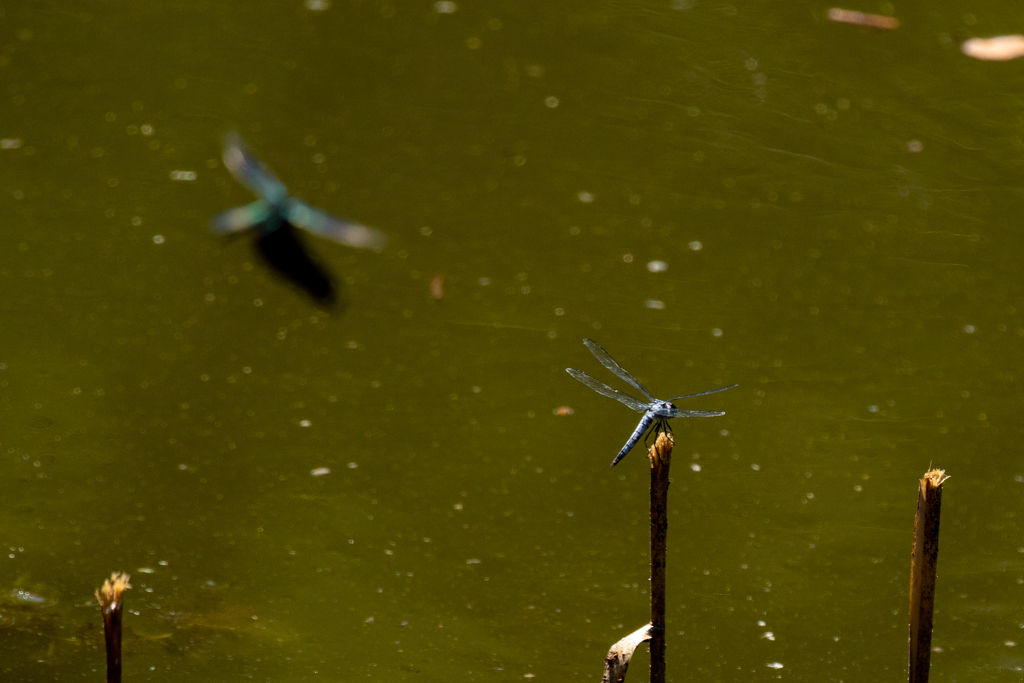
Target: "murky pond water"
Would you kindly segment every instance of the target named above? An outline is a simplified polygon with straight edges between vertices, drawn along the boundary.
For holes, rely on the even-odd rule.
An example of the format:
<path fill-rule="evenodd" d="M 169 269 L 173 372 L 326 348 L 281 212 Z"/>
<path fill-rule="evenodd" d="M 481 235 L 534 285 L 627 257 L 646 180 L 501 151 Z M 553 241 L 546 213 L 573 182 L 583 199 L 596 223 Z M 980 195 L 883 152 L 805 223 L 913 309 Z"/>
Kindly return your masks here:
<path fill-rule="evenodd" d="M 659 397 L 739 383 L 739 389 L 685 401 L 684 408 L 727 411 L 720 419 L 677 420 L 669 563 L 668 669 L 671 680 L 878 680 L 905 675 L 909 557 L 917 481 L 930 464 L 947 470 L 932 671 L 937 680 L 1003 680 L 1024 668 L 1024 543 L 1017 514 L 1024 491 L 1019 390 L 1024 341 L 1020 166 L 1024 117 L 1020 64 L 972 61 L 958 51 L 961 39 L 1017 31 L 1018 17 L 1002 4 L 850 7 L 899 17 L 896 31 L 829 23 L 824 4 L 753 2 L 397 3 L 380 0 L 233 2 L 15 2 L 0 9 L 0 210 L 0 322 L 0 652 L 5 681 L 101 680 L 103 639 L 92 591 L 115 569 L 134 575 L 127 598 L 125 680 L 595 680 L 609 644 L 646 622 L 647 467 L 639 450 L 609 469 L 638 416 L 572 380 L 565 367 L 603 373 L 580 340 L 593 337 Z M 345 306 L 326 311 L 264 266 L 249 239 L 221 240 L 208 231 L 211 216 L 252 199 L 220 162 L 220 138 L 237 129 L 299 198 L 388 233 L 389 247 L 379 254 L 309 238 L 307 246 L 344 287 Z"/>

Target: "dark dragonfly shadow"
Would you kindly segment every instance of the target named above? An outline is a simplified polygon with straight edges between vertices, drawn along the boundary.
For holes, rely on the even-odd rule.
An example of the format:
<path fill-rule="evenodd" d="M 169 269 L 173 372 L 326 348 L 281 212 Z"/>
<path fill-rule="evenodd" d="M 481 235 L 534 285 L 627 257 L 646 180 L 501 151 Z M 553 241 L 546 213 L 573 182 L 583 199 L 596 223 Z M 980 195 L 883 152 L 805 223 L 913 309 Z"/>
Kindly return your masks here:
<path fill-rule="evenodd" d="M 381 250 L 388 240 L 383 233 L 346 219 L 335 217 L 296 198 L 289 196 L 287 188 L 279 181 L 272 171 L 251 152 L 236 132 L 225 134 L 223 149 L 223 162 L 234 177 L 260 198 L 247 205 L 228 210 L 214 217 L 211 222 L 212 231 L 220 235 L 234 235 L 251 230 L 256 232 L 257 249 L 267 264 L 283 277 L 301 288 L 319 303 L 333 306 L 338 299 L 334 280 L 325 269 L 312 258 L 295 229 L 299 227 L 311 233 L 351 247 Z"/>
<path fill-rule="evenodd" d="M 566 368 L 569 374 L 596 392 L 619 401 L 635 411 L 644 414 L 636 428 L 610 465 L 615 466 L 636 444 L 650 427 L 655 435 L 659 431 L 671 431 L 667 420 L 677 417 L 712 417 L 725 415 L 723 411 L 703 411 L 678 409 L 672 402 L 681 399 L 721 392 L 738 386 L 732 385 L 716 389 L 678 397 L 666 401 L 655 398 L 639 381 L 626 371 L 597 343 L 589 339 L 583 339 L 584 343 L 602 365 L 636 389 L 646 398 L 647 403 L 619 391 L 595 379 L 586 373 L 572 368 Z"/>

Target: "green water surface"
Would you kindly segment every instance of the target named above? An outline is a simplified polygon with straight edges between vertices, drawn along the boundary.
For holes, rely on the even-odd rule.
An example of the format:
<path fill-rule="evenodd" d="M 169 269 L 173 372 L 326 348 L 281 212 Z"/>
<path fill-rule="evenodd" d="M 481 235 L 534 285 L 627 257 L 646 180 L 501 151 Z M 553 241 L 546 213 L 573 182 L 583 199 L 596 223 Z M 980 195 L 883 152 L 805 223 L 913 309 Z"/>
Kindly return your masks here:
<path fill-rule="evenodd" d="M 962 39 L 1024 30 L 1013 4 L 940 2 L 850 7 L 899 17 L 902 26 L 890 32 L 828 22 L 825 3 L 703 0 L 412 2 L 405 0 L 12 0 L 0 12 L 0 679 L 20 681 L 103 681 L 102 632 L 92 592 L 114 569 L 133 574 L 125 618 L 125 681 L 595 681 L 610 644 L 647 622 L 647 465 L 639 448 L 614 469 L 607 467 L 640 416 L 576 382 L 563 371 L 574 366 L 625 390 L 580 343 L 593 337 L 661 398 L 739 383 L 733 391 L 682 401 L 679 407 L 728 412 L 717 419 L 677 420 L 669 541 L 668 673 L 672 681 L 879 681 L 905 678 L 908 573 L 917 481 L 931 464 L 953 476 L 945 487 L 932 671 L 935 681 L 1019 681 L 1024 661 L 1024 536 L 1017 514 L 1024 496 L 1020 406 L 1024 351 L 1024 190 L 1024 62 L 979 62 L 960 53 Z M 220 137 L 237 129 L 298 197 L 388 233 L 385 252 L 360 252 L 310 237 L 310 249 L 344 284 L 347 308 L 324 311 L 265 267 L 247 239 L 221 240 L 207 230 L 211 215 L 252 199 L 220 163 Z M 646 655 L 638 655 L 629 680 L 646 680 Z"/>

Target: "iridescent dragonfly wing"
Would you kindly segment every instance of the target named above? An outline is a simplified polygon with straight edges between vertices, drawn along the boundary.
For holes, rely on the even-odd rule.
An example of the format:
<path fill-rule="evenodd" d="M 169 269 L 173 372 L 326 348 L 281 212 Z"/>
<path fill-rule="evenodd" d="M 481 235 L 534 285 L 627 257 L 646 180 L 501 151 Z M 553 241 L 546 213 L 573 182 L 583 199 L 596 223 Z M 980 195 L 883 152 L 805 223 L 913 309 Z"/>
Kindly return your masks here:
<path fill-rule="evenodd" d="M 265 200 L 261 199 L 247 205 L 231 209 L 214 216 L 211 222 L 211 230 L 218 235 L 227 235 L 242 232 L 268 220 L 274 212 L 273 207 Z"/>
<path fill-rule="evenodd" d="M 658 400 L 634 377 L 626 371 L 598 344 L 592 340 L 586 338 L 582 341 L 603 366 L 638 390 L 644 397 L 653 402 Z"/>
<path fill-rule="evenodd" d="M 724 411 L 710 411 L 688 410 L 680 409 L 676 408 L 676 409 L 671 410 L 667 417 L 671 418 L 680 417 L 713 417 L 726 415 Z"/>
<path fill-rule="evenodd" d="M 288 194 L 287 188 L 263 162 L 259 160 L 245 144 L 240 135 L 235 132 L 230 132 L 225 135 L 223 143 L 223 161 L 226 167 L 237 180 L 259 196 L 265 199 L 272 204 L 278 204 L 284 200 Z"/>
<path fill-rule="evenodd" d="M 668 401 L 673 402 L 681 399 L 705 395 L 716 393 L 740 386 L 738 384 L 734 384 L 720 388 L 673 398 Z"/>
<path fill-rule="evenodd" d="M 650 409 L 649 405 L 629 395 L 623 393 L 595 379 L 584 372 L 573 368 L 567 368 L 567 372 L 576 379 L 598 393 L 619 401 L 628 407 L 639 413 L 645 413 Z"/>
<path fill-rule="evenodd" d="M 289 198 L 285 203 L 283 210 L 284 217 L 291 223 L 321 237 L 327 238 L 344 245 L 357 248 L 367 248 L 377 250 L 383 249 L 387 242 L 387 238 L 382 232 L 345 219 L 335 217 L 294 198 Z"/>

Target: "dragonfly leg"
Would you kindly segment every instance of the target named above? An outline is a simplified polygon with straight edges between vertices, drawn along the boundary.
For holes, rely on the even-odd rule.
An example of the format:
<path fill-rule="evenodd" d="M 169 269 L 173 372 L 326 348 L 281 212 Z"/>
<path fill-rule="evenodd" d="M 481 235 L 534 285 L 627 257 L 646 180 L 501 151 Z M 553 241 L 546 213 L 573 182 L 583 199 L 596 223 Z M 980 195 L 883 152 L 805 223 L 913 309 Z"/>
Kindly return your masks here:
<path fill-rule="evenodd" d="M 672 430 L 668 420 L 656 420 L 652 428 L 646 432 L 644 439 L 645 448 L 649 448 L 648 441 L 652 434 L 656 437 L 660 432 L 672 433 Z"/>

